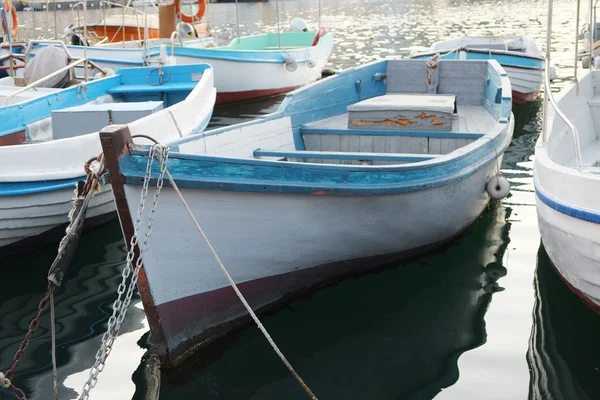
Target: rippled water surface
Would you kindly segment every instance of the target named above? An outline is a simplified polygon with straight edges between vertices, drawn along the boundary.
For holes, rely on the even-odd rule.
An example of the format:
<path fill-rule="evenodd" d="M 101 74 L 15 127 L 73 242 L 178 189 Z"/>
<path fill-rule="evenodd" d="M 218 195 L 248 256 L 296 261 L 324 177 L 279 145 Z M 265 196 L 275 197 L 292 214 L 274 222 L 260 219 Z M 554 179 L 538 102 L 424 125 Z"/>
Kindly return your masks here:
<path fill-rule="evenodd" d="M 512 184 L 512 196 L 500 204 L 493 204 L 468 232 L 442 252 L 329 287 L 262 318 L 265 325 L 300 374 L 320 399 L 600 399 L 600 319 L 565 288 L 541 247 L 536 218 L 532 178 L 534 144 L 540 132 L 540 103 L 515 108 L 515 135 L 501 168 Z M 138 301 L 132 308 L 91 399 L 300 399 L 306 397 L 253 325 L 221 341 L 182 369 L 159 372 L 143 312 Z M 323 0 L 322 24 L 335 34 L 335 48 L 328 67 L 339 69 L 386 57 L 401 58 L 426 49 L 434 41 L 461 34 L 525 34 L 541 42 L 545 41 L 546 2 L 527 0 L 486 1 L 432 0 L 353 1 Z M 57 332 L 60 399 L 75 399 L 85 381 L 110 313 L 126 252 L 117 222 L 85 234 L 63 287 L 57 294 Z M 56 251 L 51 247 L 2 264 L 2 290 L 0 294 L 0 368 L 6 370 L 44 291 L 46 273 Z M 52 379 L 48 317 L 44 318 L 19 368 L 14 382 L 33 399 L 51 399 Z M 555 5 L 555 28 L 552 47 L 553 61 L 558 67 L 559 79 L 554 83 L 556 92 L 572 77 L 575 1 L 558 1 Z M 241 33 L 245 34 L 276 30 L 275 2 L 240 5 Z M 216 109 L 212 125 L 227 125 L 275 110 L 282 97 Z M 220 43 L 225 43 L 236 34 L 234 4 L 210 4 L 210 19 Z M 291 0 L 279 2 L 283 30 L 294 15 L 315 24 L 318 16 L 318 0 Z M 54 37 L 53 14 L 21 12 L 21 36 Z M 57 13 L 58 33 L 71 21 L 71 12 Z M 90 11 L 91 21 L 99 11 Z"/>

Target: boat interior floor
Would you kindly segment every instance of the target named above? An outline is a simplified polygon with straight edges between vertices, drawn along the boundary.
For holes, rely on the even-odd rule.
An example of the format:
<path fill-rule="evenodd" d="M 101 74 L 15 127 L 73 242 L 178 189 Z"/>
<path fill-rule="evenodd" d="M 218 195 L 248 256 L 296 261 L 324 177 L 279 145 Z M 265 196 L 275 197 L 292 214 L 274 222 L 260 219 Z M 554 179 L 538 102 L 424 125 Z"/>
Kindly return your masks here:
<path fill-rule="evenodd" d="M 401 129 L 383 129 L 379 128 L 367 129 L 349 129 L 349 113 L 340 114 L 332 117 L 304 124 L 299 130 L 304 143 L 304 149 L 300 150 L 298 144 L 295 151 L 280 151 L 264 149 L 256 149 L 253 154 L 254 158 L 298 162 L 325 164 L 366 165 L 388 165 L 403 164 L 423 161 L 443 155 L 465 146 L 478 139 L 491 130 L 498 122 L 483 106 L 457 105 L 452 117 L 451 130 L 445 131 Z"/>

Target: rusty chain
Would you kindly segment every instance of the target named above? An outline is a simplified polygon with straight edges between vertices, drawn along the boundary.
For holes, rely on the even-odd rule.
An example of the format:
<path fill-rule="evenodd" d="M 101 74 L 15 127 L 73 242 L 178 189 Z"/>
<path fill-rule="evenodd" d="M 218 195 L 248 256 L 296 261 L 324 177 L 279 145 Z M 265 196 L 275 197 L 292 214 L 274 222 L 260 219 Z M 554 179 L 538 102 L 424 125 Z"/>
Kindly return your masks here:
<path fill-rule="evenodd" d="M 37 313 L 34 319 L 29 323 L 28 331 L 26 335 L 14 356 L 12 364 L 8 371 L 4 375 L 4 379 L 8 380 L 10 389 L 12 390 L 16 398 L 20 400 L 26 400 L 25 394 L 10 381 L 14 377 L 14 373 L 18 365 L 22 359 L 33 335 L 39 327 L 41 317 L 48 305 L 50 296 L 54 292 L 55 288 L 54 283 L 49 283 L 47 292 L 38 305 Z"/>
<path fill-rule="evenodd" d="M 23 391 L 14 385 L 11 381 L 14 377 L 14 373 L 18 365 L 21 361 L 33 335 L 39 327 L 41 316 L 47 307 L 56 287 L 54 283 L 49 282 L 47 292 L 38 305 L 37 313 L 34 319 L 30 322 L 27 333 L 14 356 L 12 364 L 6 373 L 2 375 L 2 385 L 6 388 L 12 391 L 17 400 L 27 400 Z M 99 177 L 104 171 L 103 155 L 94 157 L 87 161 L 84 167 L 87 177 L 84 186 L 83 193 L 88 193 L 97 189 L 99 182 Z M 98 161 L 100 165 L 97 171 L 91 168 L 93 162 Z"/>

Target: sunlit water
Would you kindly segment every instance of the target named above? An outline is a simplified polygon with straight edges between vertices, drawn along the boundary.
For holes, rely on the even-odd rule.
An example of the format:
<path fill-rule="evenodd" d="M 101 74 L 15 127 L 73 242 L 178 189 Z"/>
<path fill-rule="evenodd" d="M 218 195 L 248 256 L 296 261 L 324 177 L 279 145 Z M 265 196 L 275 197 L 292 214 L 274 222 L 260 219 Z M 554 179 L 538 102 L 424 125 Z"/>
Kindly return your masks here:
<path fill-rule="evenodd" d="M 563 286 L 541 247 L 535 211 L 532 175 L 534 144 L 540 132 L 540 103 L 515 109 L 515 135 L 501 168 L 512 184 L 512 196 L 500 204 L 493 204 L 467 233 L 440 253 L 328 287 L 277 312 L 262 317 L 265 325 L 302 377 L 321 399 L 600 399 L 600 319 Z M 205 351 L 202 356 L 178 370 L 159 372 L 141 305 L 135 301 L 91 399 L 155 399 L 216 399 L 301 399 L 305 396 L 254 326 L 249 326 Z M 448 36 L 467 34 L 525 34 L 543 43 L 545 39 L 546 1 L 509 1 L 357 1 L 323 0 L 322 23 L 335 34 L 335 48 L 328 67 L 340 69 L 387 57 L 402 58 Z M 85 235 L 63 287 L 57 293 L 57 353 L 60 399 L 75 399 L 82 388 L 110 314 L 126 251 L 116 222 Z M 53 247 L 4 263 L 0 301 L 0 368 L 6 370 L 45 289 L 46 272 L 56 252 Z M 33 399 L 51 399 L 52 380 L 48 318 L 44 318 L 19 368 L 14 382 Z M 555 28 L 552 49 L 554 63 L 558 66 L 559 78 L 554 84 L 557 92 L 573 76 L 574 1 L 559 1 L 555 6 Z M 276 30 L 275 2 L 240 5 L 241 35 Z M 282 97 L 216 109 L 212 125 L 227 125 L 275 110 Z M 236 35 L 234 4 L 210 4 L 210 16 L 214 34 L 222 44 Z M 22 37 L 54 37 L 54 13 L 20 13 Z M 315 25 L 318 17 L 318 0 L 279 1 L 281 29 L 286 29 L 291 18 L 298 15 Z M 71 20 L 70 11 L 57 14 L 58 36 Z M 98 17 L 98 10 L 90 10 L 90 21 Z"/>

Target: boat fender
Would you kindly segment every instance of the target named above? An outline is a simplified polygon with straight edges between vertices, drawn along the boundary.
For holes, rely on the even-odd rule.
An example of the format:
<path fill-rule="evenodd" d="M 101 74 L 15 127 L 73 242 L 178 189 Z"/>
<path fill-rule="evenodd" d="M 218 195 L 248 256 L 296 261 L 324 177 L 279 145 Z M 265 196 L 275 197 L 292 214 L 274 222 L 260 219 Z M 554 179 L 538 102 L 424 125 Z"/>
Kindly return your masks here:
<path fill-rule="evenodd" d="M 291 54 L 286 54 L 284 58 L 285 67 L 287 71 L 292 72 L 296 71 L 297 69 L 297 63 L 295 57 Z"/>
<path fill-rule="evenodd" d="M 93 80 L 100 79 L 107 77 L 116 75 L 115 74 L 115 71 L 110 68 L 104 68 L 104 73 L 100 72 L 99 72 L 95 74 Z"/>
<path fill-rule="evenodd" d="M 588 55 L 583 57 L 581 63 L 582 61 L 582 68 L 587 69 L 589 69 L 591 66 L 591 57 Z"/>
<path fill-rule="evenodd" d="M 495 200 L 500 200 L 507 197 L 510 191 L 510 185 L 508 181 L 504 176 L 500 175 L 494 175 L 488 182 L 486 186 L 486 190 L 490 197 Z"/>
<path fill-rule="evenodd" d="M 316 61 L 312 59 L 308 59 L 306 62 L 307 66 L 310 68 L 314 68 L 316 65 Z"/>
<path fill-rule="evenodd" d="M 302 18 L 296 17 L 290 21 L 291 29 L 289 29 L 293 32 L 308 32 L 308 26 L 305 21 Z"/>
<path fill-rule="evenodd" d="M 594 60 L 593 65 L 594 65 L 594 69 L 599 69 L 600 67 L 600 57 L 595 56 L 593 60 Z"/>
<path fill-rule="evenodd" d="M 316 33 L 312 43 L 312 46 L 316 46 L 318 44 L 320 37 L 324 35 L 325 33 L 325 28 L 323 27 L 321 27 L 317 33 Z"/>

